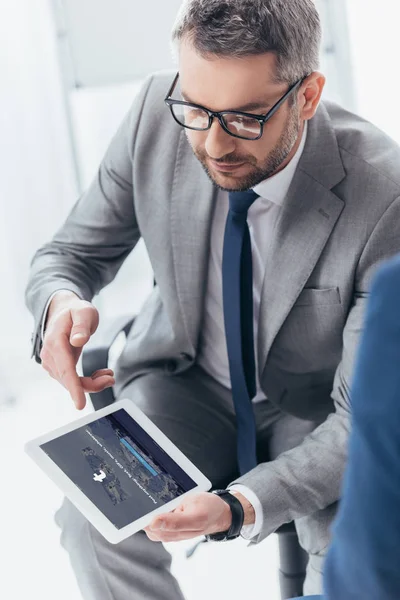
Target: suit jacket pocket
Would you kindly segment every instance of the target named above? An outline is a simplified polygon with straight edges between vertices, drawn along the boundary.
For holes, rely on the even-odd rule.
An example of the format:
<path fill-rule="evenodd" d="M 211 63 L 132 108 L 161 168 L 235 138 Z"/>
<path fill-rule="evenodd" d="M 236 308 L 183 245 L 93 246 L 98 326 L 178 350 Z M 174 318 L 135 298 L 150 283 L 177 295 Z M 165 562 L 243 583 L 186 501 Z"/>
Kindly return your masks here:
<path fill-rule="evenodd" d="M 328 305 L 341 304 L 341 300 L 340 295 L 339 288 L 335 287 L 330 288 L 319 289 L 315 288 L 304 288 L 300 294 L 294 306 L 294 308 L 298 306 L 311 306 L 320 305 L 318 306 Z"/>

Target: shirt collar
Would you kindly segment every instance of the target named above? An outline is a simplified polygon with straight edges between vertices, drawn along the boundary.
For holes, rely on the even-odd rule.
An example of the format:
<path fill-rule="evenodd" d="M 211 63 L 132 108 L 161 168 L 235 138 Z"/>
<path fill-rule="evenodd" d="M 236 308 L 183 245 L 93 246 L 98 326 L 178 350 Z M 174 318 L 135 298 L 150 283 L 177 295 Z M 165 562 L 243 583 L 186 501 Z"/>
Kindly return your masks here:
<path fill-rule="evenodd" d="M 279 172 L 263 181 L 253 188 L 253 189 L 260 197 L 268 200 L 278 205 L 283 205 L 286 196 L 294 176 L 298 164 L 305 146 L 307 135 L 308 124 L 306 120 L 301 141 L 296 153 L 286 167 Z"/>

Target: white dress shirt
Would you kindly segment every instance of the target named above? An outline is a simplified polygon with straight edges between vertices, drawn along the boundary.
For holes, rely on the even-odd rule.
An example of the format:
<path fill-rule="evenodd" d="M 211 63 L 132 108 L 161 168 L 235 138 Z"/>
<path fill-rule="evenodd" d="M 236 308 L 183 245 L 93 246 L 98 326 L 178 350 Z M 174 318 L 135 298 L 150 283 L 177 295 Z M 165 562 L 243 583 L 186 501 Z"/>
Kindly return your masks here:
<path fill-rule="evenodd" d="M 208 276 L 203 320 L 199 343 L 199 351 L 196 361 L 205 371 L 226 388 L 231 388 L 224 323 L 222 289 L 222 259 L 225 225 L 229 207 L 229 192 L 219 191 L 212 224 Z M 258 402 L 266 398 L 260 387 L 258 372 L 257 354 L 258 321 L 261 293 L 265 270 L 264 264 L 270 238 L 296 170 L 299 161 L 304 149 L 307 135 L 307 123 L 306 121 L 301 142 L 295 155 L 284 169 L 253 188 L 260 197 L 250 207 L 247 220 L 251 239 L 253 271 L 253 306 L 257 393 L 252 402 Z M 237 484 L 230 487 L 231 491 L 235 490 L 243 494 L 254 507 L 256 517 L 254 525 L 244 526 L 241 533 L 247 540 L 255 536 L 262 530 L 263 518 L 261 503 L 255 494 L 245 486 Z"/>
<path fill-rule="evenodd" d="M 229 207 L 229 199 L 228 192 L 220 191 L 217 197 L 212 226 L 207 288 L 197 362 L 205 371 L 226 388 L 231 388 L 224 324 L 222 290 L 222 256 L 225 225 Z M 253 296 L 254 336 L 256 367 L 256 379 L 257 393 L 252 402 L 258 402 L 266 398 L 260 387 L 258 374 L 257 355 L 258 318 L 261 292 L 264 276 L 264 263 L 270 237 L 283 204 L 305 145 L 307 133 L 307 123 L 306 121 L 301 142 L 295 156 L 283 170 L 254 187 L 254 191 L 260 196 L 250 207 L 247 220 L 249 227 L 252 250 L 253 272 Z M 243 484 L 232 485 L 229 489 L 238 491 L 251 503 L 255 511 L 255 523 L 243 527 L 241 531 L 242 538 L 250 539 L 259 534 L 262 528 L 263 520 L 262 506 L 256 494 Z M 44 335 L 44 326 L 49 305 L 56 292 L 49 299 L 45 310 L 41 328 L 42 342 Z"/>

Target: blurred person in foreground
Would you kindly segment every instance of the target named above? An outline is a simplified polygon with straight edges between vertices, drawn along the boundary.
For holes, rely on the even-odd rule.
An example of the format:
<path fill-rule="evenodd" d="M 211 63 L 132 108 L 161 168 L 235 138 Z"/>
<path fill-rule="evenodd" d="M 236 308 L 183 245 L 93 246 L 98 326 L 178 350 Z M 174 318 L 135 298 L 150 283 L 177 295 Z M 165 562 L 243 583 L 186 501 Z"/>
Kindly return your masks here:
<path fill-rule="evenodd" d="M 333 541 L 326 560 L 324 576 L 324 596 L 310 596 L 316 600 L 398 600 L 400 596 L 400 572 L 399 565 L 400 543 L 400 305 L 400 255 L 383 265 L 374 279 L 367 308 L 366 319 L 352 385 L 352 430 L 350 436 L 348 465 L 345 473 L 341 504 L 333 529 Z"/>
<path fill-rule="evenodd" d="M 85 393 L 113 385 L 116 397 L 130 397 L 211 480 L 215 488 L 229 488 L 229 494 L 202 493 L 186 500 L 178 510 L 154 521 L 147 529 L 112 547 L 66 499 L 55 516 L 85 599 L 182 599 L 182 594 L 170 570 L 170 556 L 161 543 L 206 535 L 213 539 L 234 539 L 239 533 L 256 545 L 285 523 L 295 521 L 301 545 L 309 555 L 305 592 L 320 593 L 323 563 L 330 540 L 330 526 L 336 512 L 346 460 L 351 411 L 350 383 L 371 276 L 381 260 L 400 252 L 400 150 L 392 140 L 368 122 L 333 103 L 320 100 L 326 78 L 319 72 L 320 20 L 312 0 L 188 0 L 183 3 L 173 33 L 180 73 L 157 73 L 148 78 L 111 143 L 91 186 L 75 205 L 61 230 L 35 254 L 26 299 L 35 319 L 33 353 L 37 361 L 68 390 L 78 409 L 85 406 Z M 98 326 L 99 314 L 90 301 L 110 281 L 141 237 L 145 242 L 157 284 L 136 319 L 114 373 L 106 368 L 85 379 L 75 369 L 82 349 Z"/>

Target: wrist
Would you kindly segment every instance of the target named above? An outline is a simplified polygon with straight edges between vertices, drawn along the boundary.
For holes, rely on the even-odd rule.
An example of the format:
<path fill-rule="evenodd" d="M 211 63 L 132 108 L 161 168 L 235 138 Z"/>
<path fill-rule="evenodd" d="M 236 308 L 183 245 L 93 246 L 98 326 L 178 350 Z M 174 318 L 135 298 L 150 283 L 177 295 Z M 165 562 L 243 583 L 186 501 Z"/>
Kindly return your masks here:
<path fill-rule="evenodd" d="M 211 493 L 219 496 L 222 501 L 227 504 L 228 511 L 225 507 L 220 513 L 220 516 L 217 524 L 216 522 L 217 531 L 206 535 L 206 539 L 210 541 L 226 541 L 235 539 L 239 536 L 243 526 L 244 514 L 242 505 L 238 498 L 226 489 L 218 489 L 211 492 Z"/>
<path fill-rule="evenodd" d="M 240 492 L 232 490 L 233 491 L 229 490 L 231 494 L 235 496 L 240 502 L 243 508 L 244 514 L 244 520 L 243 525 L 251 525 L 255 523 L 255 510 L 253 506 L 246 497 L 241 494 Z"/>

